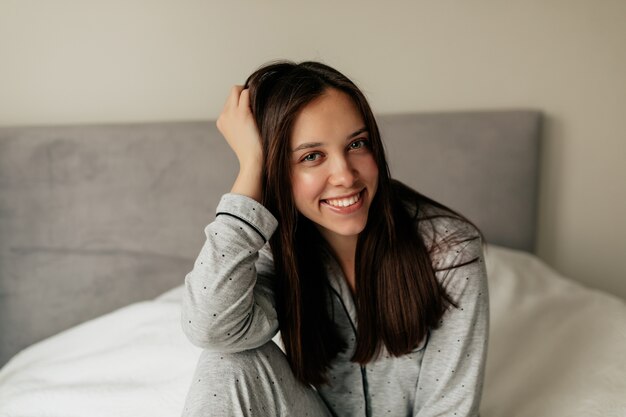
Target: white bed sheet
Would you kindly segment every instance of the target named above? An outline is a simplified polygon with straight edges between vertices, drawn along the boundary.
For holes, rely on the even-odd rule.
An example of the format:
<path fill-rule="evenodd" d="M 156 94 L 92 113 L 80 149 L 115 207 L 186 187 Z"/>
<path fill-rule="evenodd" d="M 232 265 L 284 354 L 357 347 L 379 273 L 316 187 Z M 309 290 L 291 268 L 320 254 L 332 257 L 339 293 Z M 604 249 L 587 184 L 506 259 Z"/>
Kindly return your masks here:
<path fill-rule="evenodd" d="M 491 335 L 481 413 L 482 417 L 626 416 L 626 303 L 616 297 L 584 287 L 559 275 L 533 255 L 489 244 L 486 254 L 491 304 Z M 200 350 L 187 340 L 180 328 L 181 285 L 150 301 L 133 304 L 65 331 L 24 349 L 0 370 L 0 417 L 127 417 L 170 417 L 180 415 Z"/>

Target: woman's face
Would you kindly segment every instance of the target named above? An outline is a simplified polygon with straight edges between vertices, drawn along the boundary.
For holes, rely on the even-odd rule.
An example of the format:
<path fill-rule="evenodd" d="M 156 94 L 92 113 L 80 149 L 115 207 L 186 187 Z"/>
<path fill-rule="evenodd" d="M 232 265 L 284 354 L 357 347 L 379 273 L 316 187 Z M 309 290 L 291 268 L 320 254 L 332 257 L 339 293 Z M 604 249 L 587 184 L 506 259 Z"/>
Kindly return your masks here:
<path fill-rule="evenodd" d="M 357 236 L 365 227 L 368 217 L 368 212 L 377 189 L 378 177 L 378 169 L 369 145 L 369 134 L 359 110 L 348 95 L 336 89 L 328 89 L 325 94 L 313 101 L 303 108 L 295 119 L 290 141 L 293 195 L 298 211 L 316 224 L 322 235 L 328 240 L 341 236 Z"/>

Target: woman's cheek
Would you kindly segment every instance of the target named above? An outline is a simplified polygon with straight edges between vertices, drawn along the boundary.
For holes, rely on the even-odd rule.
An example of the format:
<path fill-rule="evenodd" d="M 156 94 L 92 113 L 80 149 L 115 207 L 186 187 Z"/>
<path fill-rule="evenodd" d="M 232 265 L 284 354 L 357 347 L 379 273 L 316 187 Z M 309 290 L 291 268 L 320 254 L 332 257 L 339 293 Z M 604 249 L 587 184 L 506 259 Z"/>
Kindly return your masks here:
<path fill-rule="evenodd" d="M 319 197 L 320 191 L 318 189 L 320 186 L 319 176 L 309 172 L 296 172 L 292 179 L 294 199 L 298 209 L 301 211 L 305 209 L 304 205 Z"/>

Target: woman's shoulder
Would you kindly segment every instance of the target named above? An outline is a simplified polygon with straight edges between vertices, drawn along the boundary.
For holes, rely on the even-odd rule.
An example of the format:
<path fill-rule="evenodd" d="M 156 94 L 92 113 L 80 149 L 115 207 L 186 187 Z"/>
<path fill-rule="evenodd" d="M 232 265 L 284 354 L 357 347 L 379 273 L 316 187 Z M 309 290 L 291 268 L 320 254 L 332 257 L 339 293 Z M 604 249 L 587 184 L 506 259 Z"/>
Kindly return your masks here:
<path fill-rule="evenodd" d="M 435 200 L 411 188 L 399 181 L 393 180 L 394 187 L 398 201 L 401 201 L 404 208 L 417 227 L 420 234 L 425 242 L 429 242 L 435 244 L 444 241 L 450 240 L 450 237 L 469 237 L 480 235 L 479 230 L 467 219 L 462 214 Z"/>
<path fill-rule="evenodd" d="M 432 241 L 437 242 L 447 240 L 453 236 L 463 238 L 475 236 L 480 234 L 477 228 L 468 220 L 454 212 L 444 207 L 440 207 L 428 202 L 420 202 L 415 218 L 416 225 L 422 236 Z"/>
<path fill-rule="evenodd" d="M 462 216 L 442 205 L 429 199 L 415 201 L 406 207 L 430 256 L 435 269 L 445 268 L 451 265 L 469 262 L 482 254 L 482 235 L 475 225 Z"/>

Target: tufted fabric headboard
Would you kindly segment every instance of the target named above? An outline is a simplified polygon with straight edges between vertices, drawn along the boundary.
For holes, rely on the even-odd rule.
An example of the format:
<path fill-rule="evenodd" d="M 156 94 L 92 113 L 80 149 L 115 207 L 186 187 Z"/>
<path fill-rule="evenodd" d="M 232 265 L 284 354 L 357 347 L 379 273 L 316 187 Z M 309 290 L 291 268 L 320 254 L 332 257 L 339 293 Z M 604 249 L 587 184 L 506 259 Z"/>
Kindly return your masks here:
<path fill-rule="evenodd" d="M 148 299 L 183 283 L 185 274 L 189 272 L 205 238 L 202 230 L 214 217 L 214 209 L 221 195 L 229 191 L 237 172 L 237 160 L 211 121 L 103 125 L 0 128 L 0 367 L 22 348 L 72 326 L 137 301 Z M 533 252 L 535 236 L 541 115 L 536 111 L 508 111 L 496 111 L 407 114 L 377 117 L 386 146 L 392 175 L 430 196 L 464 213 L 482 229 L 489 242 Z"/>

